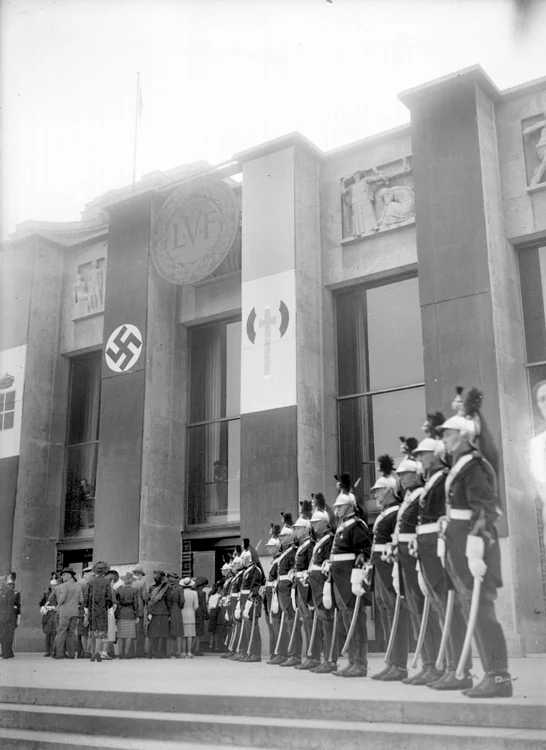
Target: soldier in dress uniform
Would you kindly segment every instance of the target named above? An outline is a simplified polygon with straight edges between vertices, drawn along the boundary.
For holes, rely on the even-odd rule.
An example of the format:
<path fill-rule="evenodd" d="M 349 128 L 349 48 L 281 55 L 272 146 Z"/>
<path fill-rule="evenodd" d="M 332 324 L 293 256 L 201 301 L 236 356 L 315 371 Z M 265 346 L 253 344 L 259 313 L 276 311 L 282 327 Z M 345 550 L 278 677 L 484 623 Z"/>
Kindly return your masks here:
<path fill-rule="evenodd" d="M 474 634 L 485 676 L 479 684 L 463 691 L 469 698 L 511 697 L 513 689 L 508 667 L 506 642 L 502 628 L 496 617 L 495 604 L 498 588 L 502 585 L 500 552 L 495 522 L 499 514 L 497 480 L 494 469 L 476 447 L 480 423 L 479 408 L 483 397 L 477 389 L 471 389 L 465 400 L 465 415 L 452 416 L 442 426 L 443 440 L 452 465 L 446 480 L 446 514 L 449 519 L 446 532 L 446 569 L 462 602 L 465 618 L 469 621 L 473 613 L 471 603 L 474 589 L 479 595 Z"/>
<path fill-rule="evenodd" d="M 232 660 L 238 661 L 246 655 L 238 648 L 242 638 L 242 611 L 240 603 L 240 594 L 242 586 L 242 579 L 244 574 L 244 570 L 242 566 L 242 549 L 241 545 L 237 545 L 235 554 L 232 564 L 233 578 L 230 587 L 230 616 L 234 633 L 234 638 L 232 644 L 232 651 L 229 657 Z"/>
<path fill-rule="evenodd" d="M 281 544 L 281 554 L 278 559 L 277 593 L 282 614 L 277 655 L 270 663 L 275 665 L 291 667 L 301 663 L 301 630 L 294 624 L 296 615 L 293 605 L 291 595 L 294 563 L 296 552 L 293 518 L 291 513 L 282 513 L 283 523 L 279 536 Z M 291 637 L 295 631 L 295 638 Z"/>
<path fill-rule="evenodd" d="M 221 658 L 226 658 L 229 654 L 228 648 L 231 638 L 231 624 L 229 612 L 230 594 L 230 589 L 231 581 L 233 576 L 231 568 L 232 559 L 230 553 L 224 553 L 224 561 L 221 570 L 222 579 L 219 583 L 218 593 L 220 594 L 218 619 L 219 623 L 218 627 L 221 633 L 223 629 L 224 636 L 220 648 L 224 652 Z"/>
<path fill-rule="evenodd" d="M 15 629 L 20 624 L 21 612 L 21 602 L 20 593 L 15 590 L 15 586 L 16 574 L 12 572 L 9 575 L 0 577 L 0 645 L 3 659 L 14 658 L 13 644 Z"/>
<path fill-rule="evenodd" d="M 311 519 L 311 523 L 313 534 L 316 540 L 308 570 L 309 582 L 311 590 L 313 603 L 317 617 L 314 648 L 317 655 L 323 654 L 322 662 L 317 666 L 311 669 L 312 673 L 327 674 L 336 671 L 339 652 L 337 645 L 337 639 L 332 650 L 334 611 L 331 600 L 325 603 L 323 593 L 326 576 L 323 570 L 323 564 L 329 560 L 334 537 L 329 515 L 326 508 L 326 502 L 322 493 L 317 493 L 314 497 L 315 509 Z M 329 660 L 332 651 L 332 661 Z"/>
<path fill-rule="evenodd" d="M 455 673 L 461 653 L 465 634 L 465 623 L 459 598 L 454 591 L 441 559 L 438 555 L 438 537 L 440 521 L 445 515 L 445 483 L 448 471 L 445 459 L 445 447 L 439 437 L 438 427 L 445 421 L 445 417 L 440 413 L 428 415 L 424 428 L 427 437 L 419 443 L 414 452 L 415 456 L 423 466 L 426 480 L 420 503 L 417 533 L 419 572 L 422 587 L 430 598 L 431 605 L 441 622 L 446 622 L 448 592 L 452 590 L 453 606 L 446 649 L 446 670 L 440 674 L 434 665 L 418 679 L 414 678 L 411 684 L 418 685 L 425 684 L 435 690 L 448 690 L 461 689 L 459 681 L 455 679 Z M 469 671 L 471 667 L 471 658 L 469 655 L 465 685 L 470 687 L 472 683 Z"/>
<path fill-rule="evenodd" d="M 400 506 L 400 482 L 394 470 L 394 462 L 391 456 L 384 454 L 379 457 L 378 462 L 381 474 L 371 489 L 381 510 L 374 523 L 371 561 L 373 566 L 373 584 L 376 602 L 381 619 L 384 636 L 388 641 L 391 635 L 397 596 L 393 583 L 393 571 L 394 559 L 392 555 L 393 538 Z M 407 673 L 407 663 L 409 648 L 409 614 L 406 601 L 401 598 L 398 623 L 393 638 L 392 648 L 386 660 L 386 668 L 371 676 L 373 680 L 397 681 Z"/>
<path fill-rule="evenodd" d="M 270 664 L 275 657 L 275 650 L 279 632 L 281 617 L 281 613 L 276 590 L 276 586 L 278 571 L 278 559 L 281 553 L 281 549 L 279 535 L 281 527 L 277 524 L 271 524 L 270 531 L 270 537 L 266 545 L 266 551 L 272 558 L 263 596 L 264 610 L 269 632 L 269 660 L 265 663 Z"/>
<path fill-rule="evenodd" d="M 243 571 L 239 604 L 241 608 L 242 618 L 243 636 L 239 650 L 246 655 L 238 661 L 249 662 L 261 662 L 261 651 L 262 647 L 259 620 L 261 616 L 262 602 L 260 592 L 264 579 L 264 573 L 257 552 L 250 544 L 250 540 L 246 537 L 243 541 L 243 552 L 241 557 L 242 561 Z"/>
<path fill-rule="evenodd" d="M 397 522 L 394 534 L 398 564 L 393 568 L 393 581 L 396 592 L 406 598 L 415 639 L 418 640 L 424 605 L 424 595 L 421 589 L 416 568 L 416 530 L 423 487 L 422 467 L 416 460 L 412 452 L 418 445 L 416 438 L 402 439 L 402 449 L 406 454 L 396 471 L 405 495 L 397 516 Z M 435 612 L 430 612 L 427 627 L 427 634 L 422 650 L 422 670 L 414 677 L 403 676 L 401 681 L 411 685 L 414 679 L 421 679 L 430 668 L 434 667 L 441 640 L 441 633 L 438 619 Z M 399 574 L 399 579 L 397 582 L 397 569 Z"/>
<path fill-rule="evenodd" d="M 361 594 L 362 566 L 370 559 L 371 545 L 371 535 L 366 524 L 358 515 L 356 498 L 352 490 L 349 474 L 342 473 L 339 478 L 339 493 L 334 505 L 334 512 L 338 520 L 330 558 L 330 568 L 336 605 L 341 615 L 345 629 L 349 635 L 353 615 L 356 609 L 356 626 L 348 651 L 349 662 L 347 667 L 332 673 L 337 676 L 348 677 L 367 677 L 367 661 L 368 647 L 365 605 L 370 603 L 366 594 Z"/>
<path fill-rule="evenodd" d="M 315 541 L 311 534 L 312 502 L 307 500 L 300 501 L 300 514 L 295 524 L 295 531 L 298 544 L 294 562 L 294 569 L 295 573 L 292 592 L 292 596 L 298 610 L 303 631 L 305 635 L 305 653 L 302 653 L 301 662 L 295 669 L 302 670 L 314 669 L 320 665 L 320 643 L 316 639 L 312 646 L 312 656 L 307 656 L 312 630 L 314 616 L 308 569 L 311 561 Z"/>

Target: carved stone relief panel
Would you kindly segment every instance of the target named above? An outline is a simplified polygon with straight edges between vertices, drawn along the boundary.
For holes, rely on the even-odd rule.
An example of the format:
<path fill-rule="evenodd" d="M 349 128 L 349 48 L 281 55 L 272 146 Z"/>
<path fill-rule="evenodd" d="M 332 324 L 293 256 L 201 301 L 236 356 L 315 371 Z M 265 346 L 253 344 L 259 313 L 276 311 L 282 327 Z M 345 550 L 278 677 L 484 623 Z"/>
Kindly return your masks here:
<path fill-rule="evenodd" d="M 366 170 L 358 170 L 353 174 L 341 179 L 342 227 L 343 239 L 358 238 L 412 223 L 415 218 L 415 200 L 413 186 L 411 156 L 400 160 Z"/>
<path fill-rule="evenodd" d="M 105 258 L 103 257 L 78 266 L 78 272 L 72 287 L 73 319 L 103 312 L 104 308 L 105 277 L 106 265 Z"/>
<path fill-rule="evenodd" d="M 524 142 L 524 149 L 527 179 L 527 184 L 529 187 L 541 184 L 546 182 L 546 113 L 539 113 L 536 116 L 522 120 L 522 131 Z"/>

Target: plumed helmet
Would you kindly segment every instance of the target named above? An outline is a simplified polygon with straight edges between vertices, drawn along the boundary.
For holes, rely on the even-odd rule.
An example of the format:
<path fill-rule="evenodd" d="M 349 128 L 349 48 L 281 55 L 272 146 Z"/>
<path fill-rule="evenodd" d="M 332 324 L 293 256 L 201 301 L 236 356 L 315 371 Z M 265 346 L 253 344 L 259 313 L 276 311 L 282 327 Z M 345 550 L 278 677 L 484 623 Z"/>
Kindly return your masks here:
<path fill-rule="evenodd" d="M 311 500 L 301 500 L 300 503 L 300 514 L 294 525 L 296 527 L 309 528 L 313 510 Z"/>
<path fill-rule="evenodd" d="M 278 538 L 281 530 L 281 526 L 279 524 L 275 524 L 271 523 L 270 526 L 270 537 L 266 543 L 266 547 L 274 546 L 278 546 L 279 542 Z"/>
<path fill-rule="evenodd" d="M 430 437 L 426 437 L 420 442 L 414 452 L 416 454 L 424 452 L 432 452 L 436 456 L 442 459 L 444 458 L 446 453 L 444 444 L 441 440 Z"/>
<path fill-rule="evenodd" d="M 400 485 L 399 480 L 394 471 L 394 460 L 389 454 L 381 454 L 378 459 L 378 466 L 380 474 L 371 490 L 383 488 L 392 489 L 394 493 L 398 495 L 400 490 Z"/>
<path fill-rule="evenodd" d="M 350 475 L 348 472 L 341 472 L 338 474 L 334 475 L 335 480 L 340 484 L 341 490 L 348 492 L 351 490 L 352 485 Z"/>
<path fill-rule="evenodd" d="M 294 535 L 294 523 L 292 515 L 290 512 L 281 512 L 281 517 L 283 520 L 283 524 L 279 533 L 279 537 L 280 536 Z"/>
<path fill-rule="evenodd" d="M 339 507 L 343 505 L 350 504 L 354 505 L 356 507 L 357 503 L 355 495 L 350 491 L 342 491 L 338 495 L 334 504 L 334 507 Z"/>
<path fill-rule="evenodd" d="M 328 523 L 329 517 L 328 513 L 326 509 L 326 501 L 322 493 L 317 493 L 311 497 L 313 497 L 314 507 L 314 511 L 311 517 L 311 523 L 326 520 Z"/>

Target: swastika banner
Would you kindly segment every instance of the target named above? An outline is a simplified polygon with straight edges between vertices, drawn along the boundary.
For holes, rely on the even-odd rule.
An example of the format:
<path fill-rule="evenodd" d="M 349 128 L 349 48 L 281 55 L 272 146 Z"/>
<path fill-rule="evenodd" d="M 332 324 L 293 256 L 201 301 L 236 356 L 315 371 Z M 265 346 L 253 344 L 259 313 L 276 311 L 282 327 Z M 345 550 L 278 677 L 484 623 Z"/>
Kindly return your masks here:
<path fill-rule="evenodd" d="M 257 412 L 296 404 L 297 387 L 296 372 L 295 271 L 289 271 L 244 282 L 242 286 L 242 336 L 241 413 Z"/>

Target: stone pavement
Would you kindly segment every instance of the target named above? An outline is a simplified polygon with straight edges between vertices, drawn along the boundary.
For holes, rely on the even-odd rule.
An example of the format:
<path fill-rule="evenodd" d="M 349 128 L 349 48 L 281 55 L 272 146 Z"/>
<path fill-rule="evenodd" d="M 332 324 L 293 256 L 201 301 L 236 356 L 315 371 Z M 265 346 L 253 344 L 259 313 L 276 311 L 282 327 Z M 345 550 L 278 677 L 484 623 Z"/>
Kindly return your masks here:
<path fill-rule="evenodd" d="M 0 695 L 3 688 L 46 688 L 127 692 L 248 696 L 294 698 L 310 697 L 319 699 L 384 700 L 398 702 L 452 703 L 456 702 L 469 703 L 473 702 L 457 692 L 437 692 L 424 687 L 405 686 L 399 683 L 384 683 L 363 679 L 343 679 L 328 675 L 318 675 L 266 665 L 265 661 L 255 664 L 237 664 L 212 655 L 191 659 L 109 661 L 98 664 L 85 660 L 53 660 L 38 654 L 17 654 L 15 659 L 0 660 Z M 546 658 L 539 656 L 511 659 L 510 668 L 515 681 L 513 698 L 488 701 L 503 704 L 546 705 Z M 382 656 L 370 657 L 369 675 L 383 668 Z M 474 669 L 477 678 L 481 678 L 481 670 Z"/>

